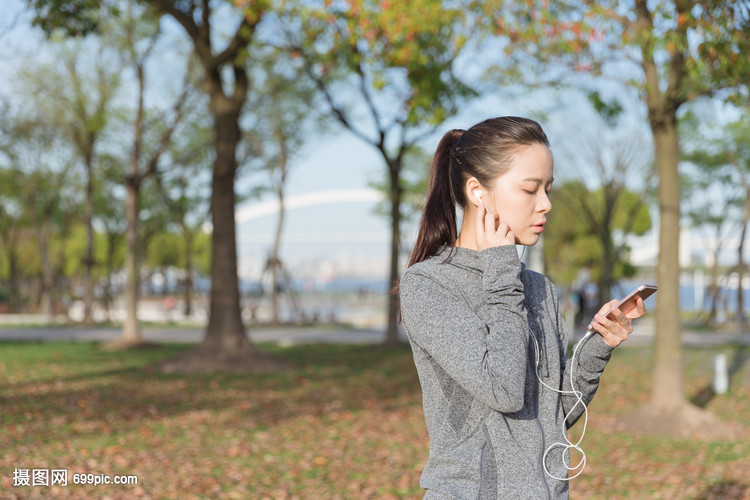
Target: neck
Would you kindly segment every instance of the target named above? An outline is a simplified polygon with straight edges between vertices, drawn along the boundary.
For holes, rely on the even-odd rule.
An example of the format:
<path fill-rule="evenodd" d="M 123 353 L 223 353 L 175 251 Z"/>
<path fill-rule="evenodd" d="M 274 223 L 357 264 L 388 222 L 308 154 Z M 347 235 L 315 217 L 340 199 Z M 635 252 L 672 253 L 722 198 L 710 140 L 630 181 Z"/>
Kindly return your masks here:
<path fill-rule="evenodd" d="M 476 216 L 476 208 L 472 204 L 468 211 L 465 210 L 460 231 L 456 242 L 456 246 L 471 249 L 477 251 L 475 231 L 473 222 Z M 467 221 L 472 221 L 468 223 Z"/>

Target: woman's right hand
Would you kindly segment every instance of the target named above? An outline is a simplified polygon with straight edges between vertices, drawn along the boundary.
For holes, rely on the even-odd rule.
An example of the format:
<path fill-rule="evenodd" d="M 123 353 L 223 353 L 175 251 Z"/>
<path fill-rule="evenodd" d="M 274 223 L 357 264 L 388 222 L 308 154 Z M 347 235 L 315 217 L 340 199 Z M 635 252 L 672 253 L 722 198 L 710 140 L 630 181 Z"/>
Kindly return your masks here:
<path fill-rule="evenodd" d="M 499 215 L 488 212 L 485 208 L 484 202 L 480 200 L 475 219 L 475 231 L 477 250 L 481 252 L 483 250 L 491 247 L 515 244 L 515 236 L 508 225 L 499 219 Z"/>

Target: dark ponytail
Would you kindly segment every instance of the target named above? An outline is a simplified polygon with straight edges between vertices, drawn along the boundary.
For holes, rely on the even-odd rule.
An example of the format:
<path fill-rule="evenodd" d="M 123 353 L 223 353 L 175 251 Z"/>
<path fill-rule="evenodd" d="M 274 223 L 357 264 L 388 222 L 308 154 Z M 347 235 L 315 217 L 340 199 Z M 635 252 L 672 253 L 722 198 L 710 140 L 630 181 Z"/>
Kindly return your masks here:
<path fill-rule="evenodd" d="M 457 237 L 456 209 L 452 186 L 451 164 L 455 145 L 466 131 L 458 129 L 452 129 L 444 135 L 438 146 L 432 162 L 428 192 L 423 215 L 421 219 L 417 239 L 407 267 L 424 260 L 428 257 L 435 254 L 443 244 L 448 243 L 452 247 Z"/>

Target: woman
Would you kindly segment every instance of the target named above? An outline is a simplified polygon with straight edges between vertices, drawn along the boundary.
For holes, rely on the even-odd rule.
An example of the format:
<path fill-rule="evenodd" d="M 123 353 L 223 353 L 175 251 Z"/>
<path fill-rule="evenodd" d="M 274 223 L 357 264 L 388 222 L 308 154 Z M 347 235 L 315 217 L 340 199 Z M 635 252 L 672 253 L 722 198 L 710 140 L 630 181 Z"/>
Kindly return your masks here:
<path fill-rule="evenodd" d="M 641 299 L 627 316 L 615 308 L 616 300 L 604 305 L 589 326 L 600 335 L 588 335 L 569 361 L 567 353 L 568 338 L 560 311 L 555 287 L 544 276 L 526 269 L 519 259 L 515 244 L 532 245 L 538 241 L 551 208 L 549 195 L 553 181 L 553 161 L 547 137 L 538 122 L 518 117 L 499 117 L 482 122 L 467 130 L 451 130 L 443 137 L 434 156 L 429 191 L 410 265 L 399 282 L 403 325 L 409 339 L 423 391 L 424 412 L 430 439 L 430 455 L 420 480 L 427 499 L 447 498 L 464 499 L 568 498 L 568 471 L 575 469 L 575 446 L 567 441 L 566 430 L 576 422 L 592 398 L 611 353 L 632 331 L 631 320 L 646 313 Z M 461 206 L 464 216 L 458 233 L 455 206 Z M 603 317 L 612 307 L 615 321 Z"/>

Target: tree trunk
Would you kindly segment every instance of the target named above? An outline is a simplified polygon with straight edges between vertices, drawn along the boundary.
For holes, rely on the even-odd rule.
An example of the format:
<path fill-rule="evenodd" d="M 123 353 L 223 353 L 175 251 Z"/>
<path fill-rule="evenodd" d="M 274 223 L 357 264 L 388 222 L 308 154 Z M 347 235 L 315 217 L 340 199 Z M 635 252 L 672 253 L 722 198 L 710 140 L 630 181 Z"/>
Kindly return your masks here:
<path fill-rule="evenodd" d="M 108 252 L 106 260 L 106 282 L 102 296 L 103 307 L 108 321 L 111 321 L 112 295 L 112 277 L 114 269 L 114 261 L 115 249 L 117 238 L 116 234 L 108 232 L 107 237 Z"/>
<path fill-rule="evenodd" d="M 126 179 L 126 232 L 125 236 L 126 242 L 125 268 L 126 274 L 126 284 L 124 301 L 125 309 L 125 319 L 123 323 L 122 338 L 114 343 L 113 346 L 123 345 L 127 347 L 144 343 L 137 316 L 140 281 L 140 253 L 145 246 L 146 241 L 139 242 L 139 195 L 143 180 L 146 174 L 141 174 L 141 166 L 144 125 L 144 107 L 145 81 L 142 63 L 136 63 L 134 67 L 138 83 L 137 106 L 136 117 L 134 123 L 133 147 L 130 160 L 130 174 Z"/>
<path fill-rule="evenodd" d="M 190 318 L 192 311 L 193 279 L 193 233 L 183 225 L 183 236 L 185 243 L 185 260 L 186 274 L 184 300 L 184 309 L 183 313 L 186 318 Z"/>
<path fill-rule="evenodd" d="M 720 287 L 719 286 L 719 269 L 718 262 L 719 246 L 713 250 L 713 262 L 711 268 L 711 283 L 709 287 L 709 295 L 711 302 L 710 308 L 706 322 L 706 326 L 713 327 L 717 326 L 717 312 L 719 300 Z"/>
<path fill-rule="evenodd" d="M 683 368 L 679 295 L 679 248 L 680 226 L 680 183 L 678 171 L 679 153 L 675 114 L 666 112 L 659 116 L 651 116 L 653 112 L 650 110 L 651 125 L 655 143 L 655 157 L 659 174 L 659 185 L 658 189 L 660 208 L 659 253 L 657 275 L 658 283 L 660 287 L 656 313 L 656 324 L 654 344 L 654 371 L 652 397 L 652 404 L 660 408 L 672 409 L 684 405 Z"/>
<path fill-rule="evenodd" d="M 400 175 L 400 165 L 389 165 L 391 193 L 391 249 L 390 262 L 389 291 L 399 283 L 400 226 L 401 216 L 400 208 L 402 191 L 399 181 Z M 398 332 L 398 321 L 400 302 L 398 295 L 394 293 L 389 293 L 388 314 L 388 323 L 385 338 L 383 342 L 384 345 L 395 345 L 399 343 Z"/>
<path fill-rule="evenodd" d="M 659 184 L 658 188 L 660 208 L 659 251 L 657 278 L 660 289 L 657 302 L 654 342 L 654 367 L 651 400 L 648 404 L 617 418 L 623 429 L 652 434 L 688 437 L 699 434 L 716 438 L 729 438 L 737 432 L 716 418 L 710 413 L 686 401 L 684 395 L 679 290 L 680 185 L 678 172 L 679 148 L 676 126 L 676 109 L 663 102 L 664 108 L 649 105 L 649 119 L 655 143 L 655 159 L 659 174 Z M 654 84 L 653 74 L 647 73 L 647 80 Z"/>
<path fill-rule="evenodd" d="M 738 247 L 738 254 L 737 269 L 738 277 L 737 300 L 737 309 L 736 332 L 737 341 L 740 342 L 743 332 L 744 313 L 743 294 L 743 288 L 742 284 L 744 271 L 744 261 L 743 257 L 744 245 L 749 219 L 750 221 L 750 187 L 746 187 L 746 195 L 743 208 L 742 230 L 740 235 L 740 239 Z"/>
<path fill-rule="evenodd" d="M 279 257 L 280 251 L 280 245 L 283 227 L 285 213 L 283 187 L 278 187 L 277 192 L 279 203 L 279 214 L 272 253 L 271 259 L 272 273 L 272 288 L 271 292 L 272 306 L 273 323 L 277 325 L 280 321 L 279 319 L 278 288 L 278 273 L 281 267 L 281 262 Z"/>
<path fill-rule="evenodd" d="M 740 236 L 740 242 L 737 249 L 738 257 L 737 267 L 738 283 L 736 295 L 737 304 L 736 307 L 736 320 L 735 324 L 737 341 L 739 341 L 743 333 L 744 325 L 743 288 L 742 284 L 744 271 L 744 263 L 742 255 L 744 248 L 744 241 L 746 234 L 747 225 L 745 224 Z"/>
<path fill-rule="evenodd" d="M 167 373 L 180 372 L 197 372 L 223 370 L 238 370 L 269 371 L 287 368 L 285 363 L 256 349 L 245 332 L 241 317 L 237 262 L 234 183 L 236 170 L 235 150 L 239 137 L 239 105 L 232 111 L 218 112 L 212 102 L 215 120 L 216 154 L 212 180 L 211 209 L 213 227 L 212 236 L 212 260 L 209 322 L 202 342 L 197 348 L 186 351 L 175 357 L 160 363 L 160 370 Z"/>
<path fill-rule="evenodd" d="M 94 250 L 94 238 L 93 219 L 94 215 L 93 184 L 93 169 L 92 160 L 90 157 L 86 159 L 86 169 L 87 181 L 86 192 L 85 217 L 87 232 L 87 237 L 84 278 L 84 315 L 83 322 L 89 324 L 93 322 L 93 305 L 94 301 L 93 278 Z"/>
<path fill-rule="evenodd" d="M 45 315 L 50 323 L 55 323 L 53 294 L 54 284 L 54 271 L 49 256 L 49 232 L 46 221 L 42 221 L 42 226 L 38 230 L 38 245 L 40 253 L 42 272 L 42 283 L 40 301 L 42 315 Z"/>
<path fill-rule="evenodd" d="M 600 224 L 596 224 L 600 227 L 599 235 L 602 246 L 602 264 L 598 289 L 598 294 L 599 304 L 602 305 L 610 301 L 612 297 L 611 289 L 614 283 L 614 267 L 617 260 L 615 246 L 612 237 L 611 223 L 614 217 L 615 208 L 620 197 L 622 190 L 616 183 L 611 181 L 603 186 L 604 206 L 604 216 Z"/>
<path fill-rule="evenodd" d="M 210 317 L 206 333 L 202 345 L 212 350 L 232 352 L 239 348 L 246 348 L 250 343 L 241 320 L 239 287 L 237 269 L 236 227 L 235 220 L 235 194 L 234 187 L 236 168 L 236 146 L 239 140 L 239 106 L 234 110 L 215 114 L 216 156 L 212 181 L 211 208 L 213 228 L 212 237 L 212 255 Z M 213 109 L 222 107 L 214 104 Z"/>
<path fill-rule="evenodd" d="M 9 278 L 8 276 L 10 298 L 9 296 L 9 302 L 10 312 L 15 313 L 21 312 L 21 303 L 19 282 L 18 261 L 18 253 L 16 249 L 16 245 L 7 252 Z"/>
<path fill-rule="evenodd" d="M 256 16 L 245 16 L 226 50 L 215 56 L 212 49 L 213 34 L 208 21 L 211 15 L 211 2 L 204 2 L 200 24 L 192 11 L 181 10 L 181 4 L 165 0 L 154 0 L 154 4 L 163 12 L 169 14 L 184 27 L 191 38 L 205 73 L 203 88 L 209 97 L 209 109 L 214 121 L 215 158 L 213 168 L 211 201 L 212 231 L 212 260 L 209 322 L 202 342 L 199 346 L 161 364 L 162 372 L 237 369 L 270 370 L 281 368 L 283 364 L 255 349 L 246 333 L 241 319 L 236 240 L 235 201 L 234 185 L 237 165 L 236 148 L 240 138 L 239 120 L 249 84 L 245 68 L 248 63 L 246 50 L 256 27 L 266 9 L 264 5 L 254 9 Z M 232 96 L 227 96 L 224 87 L 224 78 L 229 72 L 233 73 Z"/>
<path fill-rule="evenodd" d="M 129 344 L 136 344 L 143 341 L 138 321 L 137 315 L 139 284 L 140 284 L 139 273 L 138 216 L 138 200 L 140 185 L 136 178 L 130 177 L 126 183 L 127 194 L 126 199 L 126 250 L 125 261 L 126 281 L 124 301 L 125 307 L 125 317 L 123 325 L 123 331 L 122 342 Z"/>
<path fill-rule="evenodd" d="M 668 105 L 664 109 L 649 105 L 649 117 L 655 145 L 655 158 L 659 173 L 660 228 L 659 237 L 660 250 L 658 263 L 657 276 L 660 289 L 657 303 L 654 345 L 654 362 L 653 387 L 650 403 L 617 418 L 623 429 L 652 434 L 688 437 L 698 434 L 720 438 L 728 438 L 736 432 L 708 412 L 685 401 L 682 372 L 683 368 L 679 298 L 679 241 L 680 205 L 678 169 L 679 151 L 676 129 L 676 109 L 669 109 Z"/>
<path fill-rule="evenodd" d="M 15 225 L 10 223 L 0 235 L 0 247 L 2 247 L 4 255 L 8 263 L 8 276 L 9 298 L 8 306 L 11 313 L 19 313 L 21 304 L 20 297 L 18 265 L 18 256 L 17 229 L 13 227 Z M 2 213 L 2 208 L 0 208 L 0 213 Z"/>
<path fill-rule="evenodd" d="M 274 129 L 274 138 L 278 151 L 278 163 L 275 168 L 278 168 L 278 178 L 274 179 L 274 173 L 275 167 L 270 170 L 272 182 L 277 181 L 275 186 L 276 192 L 279 202 L 279 214 L 274 242 L 272 258 L 272 295 L 273 323 L 279 324 L 278 297 L 278 272 L 283 271 L 280 258 L 280 247 L 285 215 L 284 195 L 284 191 L 287 175 L 287 146 L 280 117 L 276 116 L 274 119 L 275 124 Z M 287 280 L 287 287 L 291 284 Z M 291 289 L 287 292 L 291 295 Z M 295 311 L 295 316 L 299 311 Z"/>

